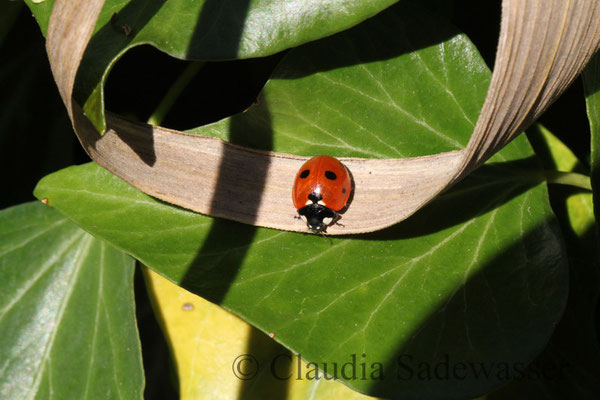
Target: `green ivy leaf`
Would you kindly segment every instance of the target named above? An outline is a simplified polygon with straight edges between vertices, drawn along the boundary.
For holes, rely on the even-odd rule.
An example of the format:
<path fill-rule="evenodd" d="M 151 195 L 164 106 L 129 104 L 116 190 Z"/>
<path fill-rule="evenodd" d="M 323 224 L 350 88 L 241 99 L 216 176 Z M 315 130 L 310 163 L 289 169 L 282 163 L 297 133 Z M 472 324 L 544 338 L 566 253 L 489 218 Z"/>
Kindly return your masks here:
<path fill-rule="evenodd" d="M 215 220 L 167 205 L 142 194 L 94 164 L 65 169 L 42 180 L 35 194 L 49 197 L 51 203 L 91 233 L 107 239 L 173 281 L 239 315 L 264 331 L 276 333 L 276 339 L 311 362 L 344 364 L 352 354 L 368 354 L 366 361 L 384 363 L 392 382 L 349 380 L 350 386 L 371 393 L 441 396 L 442 392 L 457 397 L 482 393 L 498 383 L 497 369 L 491 377 L 458 381 L 408 379 L 397 382 L 395 358 L 407 354 L 417 362 L 442 362 L 447 354 L 455 362 L 462 360 L 489 365 L 500 360 L 510 363 L 526 363 L 542 348 L 560 316 L 566 294 L 566 265 L 559 235 L 555 228 L 542 184 L 530 189 L 520 184 L 517 175 L 509 182 L 504 174 L 479 176 L 461 189 L 445 196 L 411 220 L 387 231 L 350 239 L 330 239 L 250 227 L 227 221 Z"/>
<path fill-rule="evenodd" d="M 141 352 L 135 321 L 132 285 L 134 263 L 132 259 L 103 241 L 94 238 L 52 209 L 36 201 L 0 211 L 0 397 L 4 399 L 31 398 L 73 398 L 142 398 L 144 380 L 141 361 Z"/>
<path fill-rule="evenodd" d="M 553 203 L 553 209 L 559 218 L 564 232 L 568 235 L 574 233 L 578 238 L 583 238 L 590 233 L 595 222 L 593 210 L 592 192 L 567 185 L 563 186 L 554 186 L 554 194 L 556 199 Z M 528 138 L 532 141 L 537 155 L 541 159 L 546 170 L 555 170 L 563 172 L 574 172 L 589 176 L 589 170 L 579 161 L 577 157 L 562 141 L 546 128 L 539 123 L 528 130 Z"/>
<path fill-rule="evenodd" d="M 87 115 L 101 133 L 105 131 L 103 90 L 108 73 L 116 61 L 130 48 L 143 44 L 149 44 L 170 55 L 182 59 L 229 59 L 267 56 L 292 47 L 342 31 L 376 14 L 398 0 L 385 0 L 358 1 L 352 0 L 329 0 L 314 2 L 300 2 L 293 0 L 182 0 L 176 1 L 154 0 L 140 3 L 132 0 L 107 0 L 98 19 L 95 32 L 84 55 L 78 75 L 74 94 Z M 29 4 L 44 32 L 47 28 L 48 4 L 41 12 L 36 12 L 37 4 Z"/>
<path fill-rule="evenodd" d="M 591 193 L 571 186 L 556 185 L 551 188 L 552 205 L 562 229 L 570 265 L 569 271 L 570 291 L 565 311 L 546 348 L 526 371 L 527 379 L 516 380 L 499 390 L 487 396 L 487 400 L 500 399 L 534 399 L 594 398 L 600 391 L 600 384 L 596 378 L 600 373 L 600 349 L 597 336 L 596 309 L 600 295 L 600 265 L 598 255 L 598 237 L 596 232 Z M 537 125 L 527 133 L 535 145 L 536 151 L 548 169 L 555 169 L 567 172 L 578 171 L 587 173 L 586 169 L 578 160 L 573 152 L 559 139 L 541 125 Z"/>
<path fill-rule="evenodd" d="M 257 100 L 257 104 L 246 112 L 189 132 L 219 137 L 244 146 L 307 155 L 327 153 L 343 156 L 382 158 L 404 158 L 460 149 L 466 146 L 483 103 L 491 74 L 473 44 L 445 20 L 414 4 L 401 3 L 352 29 L 325 39 L 299 47 L 288 54 L 276 69 Z M 528 157 L 530 153 L 521 150 L 515 157 Z M 497 161 L 506 160 L 505 156 L 498 156 Z"/>
<path fill-rule="evenodd" d="M 302 357 L 329 371 L 337 364 L 337 377 L 361 392 L 395 398 L 463 398 L 477 396 L 512 379 L 542 350 L 563 310 L 568 286 L 566 258 L 559 231 L 548 203 L 546 187 L 539 182 L 539 167 L 524 136 L 516 139 L 482 168 L 407 221 L 380 232 L 343 238 L 329 238 L 268 230 L 203 216 L 162 203 L 136 190 L 94 164 L 69 168 L 42 179 L 35 192 L 86 230 L 124 250 L 167 278 L 239 315 Z M 259 100 L 259 105 L 246 112 L 196 131 L 258 148 L 304 154 L 328 153 L 338 156 L 405 157 L 461 148 L 466 144 L 485 96 L 490 74 L 473 45 L 441 17 L 433 16 L 411 4 L 402 4 L 349 31 L 293 50 L 281 64 Z M 342 376 L 340 368 L 354 357 L 357 374 Z M 441 376 L 447 363 L 450 376 Z M 360 364 L 365 363 L 365 379 Z"/>

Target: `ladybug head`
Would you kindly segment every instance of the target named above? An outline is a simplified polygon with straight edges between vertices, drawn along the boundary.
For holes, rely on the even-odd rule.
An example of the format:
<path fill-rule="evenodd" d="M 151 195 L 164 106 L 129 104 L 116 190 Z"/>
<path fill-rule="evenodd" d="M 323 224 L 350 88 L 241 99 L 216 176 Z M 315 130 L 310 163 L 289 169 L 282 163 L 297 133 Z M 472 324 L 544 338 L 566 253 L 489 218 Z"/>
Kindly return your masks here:
<path fill-rule="evenodd" d="M 316 233 L 325 232 L 327 227 L 336 219 L 337 213 L 325 206 L 319 204 L 313 203 L 298 209 L 298 213 L 302 219 L 306 222 L 309 229 Z"/>

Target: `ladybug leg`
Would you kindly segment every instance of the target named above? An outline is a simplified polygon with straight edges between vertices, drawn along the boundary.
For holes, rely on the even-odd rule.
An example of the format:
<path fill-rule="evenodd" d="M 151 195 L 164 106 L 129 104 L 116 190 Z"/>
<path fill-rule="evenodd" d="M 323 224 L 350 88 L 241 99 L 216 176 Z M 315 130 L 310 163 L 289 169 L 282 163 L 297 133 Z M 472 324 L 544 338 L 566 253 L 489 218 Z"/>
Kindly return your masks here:
<path fill-rule="evenodd" d="M 338 221 L 342 218 L 340 214 L 336 212 L 335 211 L 335 216 L 333 220 L 330 224 L 330 225 L 334 225 L 342 227 L 346 227 Z"/>

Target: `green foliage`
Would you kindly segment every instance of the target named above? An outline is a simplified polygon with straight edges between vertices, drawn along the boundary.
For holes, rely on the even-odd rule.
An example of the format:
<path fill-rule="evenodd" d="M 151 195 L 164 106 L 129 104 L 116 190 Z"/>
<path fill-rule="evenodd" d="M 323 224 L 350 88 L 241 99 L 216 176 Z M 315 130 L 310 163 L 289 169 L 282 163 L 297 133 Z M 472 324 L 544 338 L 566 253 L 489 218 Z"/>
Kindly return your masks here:
<path fill-rule="evenodd" d="M 484 100 L 491 74 L 473 44 L 443 18 L 430 15 L 411 4 L 399 4 L 360 25 L 337 35 L 304 45 L 289 52 L 276 68 L 258 98 L 257 103 L 244 113 L 191 131 L 224 139 L 256 148 L 308 155 L 330 153 L 340 156 L 383 158 L 399 158 L 430 154 L 463 148 L 467 143 Z M 527 145 L 522 145 L 510 158 L 528 157 Z M 390 27 L 395 27 L 396 35 L 389 35 Z M 497 159 L 506 161 L 508 156 L 501 156 Z"/>
<path fill-rule="evenodd" d="M 170 55 L 182 59 L 224 59 L 262 57 L 344 30 L 372 16 L 394 3 L 397 0 L 374 0 L 366 2 L 330 0 L 315 2 L 299 2 L 291 0 L 209 0 L 195 1 L 187 0 L 171 1 L 159 0 L 145 1 L 141 4 L 133 0 L 107 0 L 98 19 L 95 33 L 86 51 L 75 92 L 75 98 L 82 104 L 86 114 L 102 134 L 105 129 L 103 98 L 103 90 L 107 73 L 119 57 L 130 48 L 144 44 L 150 44 Z M 46 26 L 49 15 L 46 11 L 36 14 L 41 26 Z M 34 12 L 37 5 L 31 5 Z"/>
<path fill-rule="evenodd" d="M 63 215 L 39 203 L 28 203 L 0 211 L 0 280 L 2 287 L 0 294 L 0 394 L 3 399 L 32 398 L 141 398 L 144 382 L 139 341 L 137 337 L 132 288 L 134 260 L 101 240 L 96 239 L 79 228 Z"/>
<path fill-rule="evenodd" d="M 542 180 L 543 168 L 589 174 L 565 145 L 545 131 L 545 149 L 530 146 L 525 136 L 519 137 L 461 183 L 403 223 L 373 234 L 332 238 L 263 229 L 200 215 L 161 202 L 140 192 L 93 163 L 67 168 L 41 179 L 34 194 L 59 212 L 40 204 L 28 204 L 0 211 L 0 398 L 39 397 L 141 397 L 143 381 L 140 350 L 133 316 L 132 261 L 128 254 L 179 285 L 239 315 L 321 369 L 349 362 L 354 353 L 358 364 L 365 362 L 367 379 L 337 375 L 347 385 L 363 393 L 396 398 L 466 398 L 484 394 L 514 379 L 518 381 L 491 396 L 537 397 L 545 384 L 562 393 L 594 394 L 596 387 L 577 373 L 599 361 L 592 322 L 598 292 L 596 238 L 592 233 L 589 197 L 560 203 Z M 491 74 L 471 41 L 449 22 L 449 8 L 403 1 L 355 27 L 394 1 L 301 3 L 279 0 L 163 2 L 107 1 L 76 82 L 76 93 L 99 130 L 104 128 L 103 90 L 110 68 L 128 49 L 146 42 L 177 58 L 200 59 L 262 57 L 290 48 L 271 74 L 255 105 L 246 112 L 190 130 L 254 148 L 302 154 L 390 158 L 410 157 L 463 148 L 468 141 L 486 93 Z M 564 381 L 535 376 L 537 365 L 554 367 L 558 360 L 568 365 Z M 45 33 L 53 1 L 28 4 Z M 598 105 L 592 94 L 587 97 L 593 131 Z M 575 356 L 564 359 L 554 357 L 567 349 Z M 598 79 L 598 72 L 589 72 L 588 83 Z M 284 11 L 297 4 L 293 19 Z M 372 363 L 381 363 L 382 374 L 378 375 Z M 270 23 L 254 23 L 266 14 Z M 581 336 L 569 334 L 580 326 Z"/>

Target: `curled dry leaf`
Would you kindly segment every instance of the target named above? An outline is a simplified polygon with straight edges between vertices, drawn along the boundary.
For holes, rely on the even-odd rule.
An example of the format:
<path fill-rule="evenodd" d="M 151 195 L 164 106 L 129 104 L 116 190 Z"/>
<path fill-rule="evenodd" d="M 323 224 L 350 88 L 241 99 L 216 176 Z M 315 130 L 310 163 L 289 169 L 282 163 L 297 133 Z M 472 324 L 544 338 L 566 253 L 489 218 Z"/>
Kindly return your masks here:
<path fill-rule="evenodd" d="M 401 159 L 341 159 L 352 173 L 355 188 L 352 203 L 343 216 L 343 227 L 333 226 L 328 229 L 328 234 L 350 234 L 374 231 L 390 226 L 408 217 L 492 156 L 536 119 L 545 109 L 577 76 L 600 45 L 600 3 L 592 0 L 503 0 L 502 23 L 496 62 L 486 100 L 469 143 L 464 150 L 427 156 Z M 107 131 L 102 137 L 87 119 L 72 97 L 75 77 L 104 0 L 57 0 L 48 26 L 47 49 L 54 76 L 82 145 L 96 162 L 142 191 L 163 200 L 201 213 L 255 225 L 293 231 L 306 231 L 305 227 L 293 218 L 296 212 L 291 202 L 291 187 L 296 171 L 306 158 L 287 154 L 258 151 L 235 146 L 220 140 L 127 121 L 107 113 Z M 256 186 L 254 177 L 247 171 L 258 171 L 265 176 L 264 186 Z"/>

